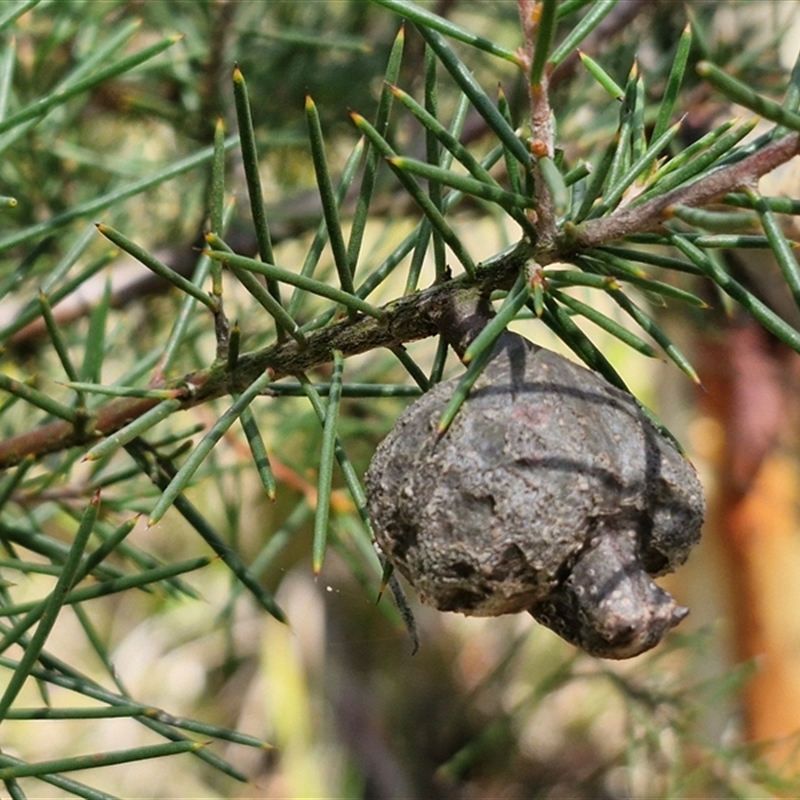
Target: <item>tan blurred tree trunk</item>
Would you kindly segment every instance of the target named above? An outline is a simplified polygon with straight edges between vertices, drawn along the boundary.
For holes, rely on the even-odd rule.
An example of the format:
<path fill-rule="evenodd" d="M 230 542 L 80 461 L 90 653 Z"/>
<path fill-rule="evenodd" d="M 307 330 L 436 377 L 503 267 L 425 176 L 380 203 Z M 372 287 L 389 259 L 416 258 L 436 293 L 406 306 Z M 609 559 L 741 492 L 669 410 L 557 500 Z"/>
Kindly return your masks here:
<path fill-rule="evenodd" d="M 756 671 L 744 690 L 744 715 L 748 740 L 762 745 L 770 764 L 786 775 L 800 774 L 800 471 L 797 429 L 800 396 L 797 392 L 800 358 L 777 345 L 755 324 L 750 321 L 730 329 L 721 339 L 705 343 L 703 379 L 708 391 L 705 400 L 707 412 L 720 422 L 726 438 L 718 467 L 719 491 L 709 533 L 720 538 L 721 550 L 727 555 L 736 655 L 741 660 L 755 660 Z"/>

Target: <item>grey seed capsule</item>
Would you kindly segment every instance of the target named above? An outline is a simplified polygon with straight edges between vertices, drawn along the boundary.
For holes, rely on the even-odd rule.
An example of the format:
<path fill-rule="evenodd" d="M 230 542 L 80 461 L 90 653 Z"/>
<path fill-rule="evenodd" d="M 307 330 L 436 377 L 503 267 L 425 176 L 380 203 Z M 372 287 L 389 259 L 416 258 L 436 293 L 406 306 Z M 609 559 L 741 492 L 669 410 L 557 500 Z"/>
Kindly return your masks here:
<path fill-rule="evenodd" d="M 644 415 L 632 397 L 593 373 L 514 334 L 503 334 L 493 356 L 447 433 L 437 438 L 437 423 L 457 381 L 439 384 L 407 408 L 375 453 L 366 477 L 370 518 L 381 550 L 425 600 L 439 609 L 484 616 L 527 611 L 562 637 L 596 656 L 625 659 L 651 648 L 688 613 L 651 579 L 682 565 L 699 536 L 705 508 L 702 490 L 693 467 Z"/>

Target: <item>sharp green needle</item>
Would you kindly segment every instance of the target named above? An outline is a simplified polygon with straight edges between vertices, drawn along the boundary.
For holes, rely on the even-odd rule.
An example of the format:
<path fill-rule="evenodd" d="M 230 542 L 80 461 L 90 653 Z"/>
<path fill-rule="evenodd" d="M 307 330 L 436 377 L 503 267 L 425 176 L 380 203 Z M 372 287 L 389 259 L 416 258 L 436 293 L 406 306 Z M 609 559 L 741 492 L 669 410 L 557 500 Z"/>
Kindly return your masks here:
<path fill-rule="evenodd" d="M 333 469 L 337 432 L 337 428 L 344 360 L 341 351 L 333 351 L 333 372 L 331 382 L 331 389 L 328 399 L 323 426 L 322 445 L 318 470 L 317 505 L 315 517 L 312 555 L 313 571 L 318 575 L 322 567 L 326 546 L 330 508 Z"/>

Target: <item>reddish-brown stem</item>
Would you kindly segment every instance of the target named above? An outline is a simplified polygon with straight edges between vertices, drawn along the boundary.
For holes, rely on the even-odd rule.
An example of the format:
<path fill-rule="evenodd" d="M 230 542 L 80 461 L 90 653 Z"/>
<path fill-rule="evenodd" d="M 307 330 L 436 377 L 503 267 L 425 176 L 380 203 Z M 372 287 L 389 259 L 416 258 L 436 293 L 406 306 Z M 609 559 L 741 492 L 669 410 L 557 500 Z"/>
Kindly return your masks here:
<path fill-rule="evenodd" d="M 541 177 L 537 164 L 539 157 L 554 157 L 554 132 L 552 122 L 553 115 L 549 102 L 547 73 L 545 72 L 540 82 L 534 83 L 528 80 L 531 134 L 530 143 L 534 160 L 532 168 L 534 172 L 534 184 L 537 202 L 535 226 L 540 244 L 548 249 L 555 245 L 557 229 L 553 199 L 546 183 Z M 521 65 L 526 74 L 530 75 L 540 16 L 542 11 L 541 4 L 532 0 L 518 0 L 518 8 L 524 40 L 524 44 L 520 51 Z"/>
<path fill-rule="evenodd" d="M 679 205 L 697 207 L 705 205 L 737 189 L 756 185 L 759 178 L 800 153 L 800 133 L 792 133 L 766 146 L 738 162 L 714 171 L 699 179 L 687 187 L 681 187 L 636 206 L 625 207 L 606 217 L 587 221 L 572 232 L 573 250 L 594 247 L 637 232 L 655 230 L 670 217 L 670 209 Z"/>

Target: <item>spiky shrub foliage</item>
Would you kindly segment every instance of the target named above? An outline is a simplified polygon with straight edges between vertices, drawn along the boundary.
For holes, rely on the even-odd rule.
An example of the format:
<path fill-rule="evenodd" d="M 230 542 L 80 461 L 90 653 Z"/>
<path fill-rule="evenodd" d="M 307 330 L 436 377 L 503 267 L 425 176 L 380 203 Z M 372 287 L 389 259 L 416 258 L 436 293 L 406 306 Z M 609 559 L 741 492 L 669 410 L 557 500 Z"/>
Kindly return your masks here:
<path fill-rule="evenodd" d="M 190 607 L 205 588 L 213 601 L 220 676 L 235 675 L 242 641 L 234 632 L 242 605 L 282 621 L 280 567 L 309 555 L 311 572 L 345 564 L 369 598 L 380 587 L 384 568 L 372 546 L 360 477 L 372 446 L 402 402 L 370 399 L 412 397 L 455 370 L 443 341 L 430 349 L 405 349 L 408 342 L 437 336 L 437 308 L 459 296 L 495 293 L 498 315 L 471 355 L 451 419 L 500 329 L 526 320 L 533 334 L 546 327 L 591 368 L 624 387 L 616 368 L 579 323 L 585 319 L 645 358 L 664 354 L 693 381 L 697 376 L 652 309 L 677 304 L 705 310 L 708 285 L 749 312 L 779 339 L 800 352 L 800 334 L 729 273 L 724 248 L 760 247 L 773 253 L 795 303 L 800 297 L 800 273 L 778 215 L 798 213 L 798 202 L 758 194 L 757 179 L 794 156 L 800 146 L 798 69 L 780 101 L 772 101 L 706 60 L 695 71 L 716 90 L 774 124 L 754 139 L 752 120 L 725 121 L 691 144 L 681 137 L 682 85 L 696 82 L 691 28 L 667 43 L 652 75 L 603 51 L 602 40 L 617 20 L 614 2 L 520 2 L 511 21 L 508 3 L 491 7 L 497 38 L 477 34 L 410 2 L 275 4 L 148 3 L 142 10 L 155 28 L 180 21 L 186 37 L 141 37 L 125 3 L 57 3 L 41 11 L 29 0 L 2 9 L 0 149 L 3 153 L 2 320 L 0 532 L 3 550 L 0 724 L 65 717 L 92 726 L 96 717 L 121 717 L 153 735 L 131 746 L 127 731 L 91 755 L 68 741 L 54 754 L 39 733 L 10 736 L 0 757 L 0 778 L 13 798 L 40 780 L 80 797 L 108 797 L 67 772 L 191 751 L 216 792 L 234 792 L 208 769 L 244 781 L 248 774 L 208 739 L 264 749 L 266 742 L 225 725 L 242 709 L 196 721 L 176 716 L 131 695 L 111 644 L 137 612 L 156 630 L 176 607 Z M 722 792 L 753 788 L 736 755 L 712 750 L 700 774 L 682 768 L 684 751 L 663 744 L 664 729 L 697 748 L 688 731 L 697 706 L 678 702 L 686 687 L 658 685 L 649 674 L 619 674 L 569 655 L 541 674 L 475 738 L 452 737 L 438 779 L 446 786 L 486 757 L 509 763 L 501 745 L 537 716 L 545 696 L 592 678 L 617 687 L 630 729 L 630 762 L 667 764 L 633 787 L 650 794 L 715 786 Z M 265 204 L 262 155 L 282 142 L 258 133 L 273 96 L 263 87 L 250 92 L 245 75 L 258 76 L 266 36 L 278 43 L 267 53 L 289 87 L 300 63 L 332 97 L 340 97 L 379 55 L 385 71 L 369 113 L 352 112 L 352 138 L 311 95 L 305 98 L 303 160 L 270 161 L 274 174 L 314 181 L 320 201 L 312 230 L 289 247 L 276 241 L 281 203 Z M 69 319 L 63 310 L 102 273 L 117 276 L 122 251 L 160 277 L 163 296 L 133 311 L 112 280 L 102 285 L 89 310 Z M 459 210 L 466 207 L 516 237 L 502 252 L 475 253 Z M 523 639 L 516 637 L 479 688 L 486 700 L 498 700 Z M 167 265 L 151 231 L 195 254 L 183 276 Z M 384 212 L 401 194 L 415 204 L 415 223 L 399 234 Z M 326 774 L 331 795 L 359 784 L 342 766 Z M 407 22 L 388 47 L 367 53 L 366 40 L 396 27 L 398 16 Z M 165 129 L 176 135 L 154 168 L 144 140 L 162 140 Z M 297 117 L 280 131 L 290 153 L 299 151 Z M 374 613 L 398 623 L 398 612 L 385 600 Z M 595 777 L 570 783 L 591 793 L 605 783 Z M 466 122 L 483 134 L 471 148 L 462 134 Z M 116 141 L 108 148 L 99 122 L 112 125 Z M 230 203 L 231 191 L 245 192 L 244 211 Z M 204 220 L 192 251 L 192 217 Z M 261 500 L 243 490 L 257 476 Z M 227 109 L 233 134 L 214 119 Z M 497 75 L 514 91 L 495 95 Z M 600 773 L 625 760 L 612 752 Z M 432 791 L 429 778 L 417 776 L 419 792 Z M 186 786 L 151 790 L 178 797 Z M 302 702 L 287 713 L 312 715 Z M 190 639 L 204 628 L 192 617 Z M 215 82 L 224 64 L 226 90 Z"/>

